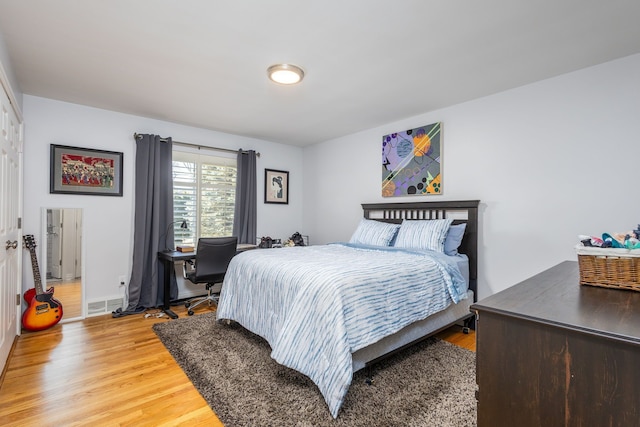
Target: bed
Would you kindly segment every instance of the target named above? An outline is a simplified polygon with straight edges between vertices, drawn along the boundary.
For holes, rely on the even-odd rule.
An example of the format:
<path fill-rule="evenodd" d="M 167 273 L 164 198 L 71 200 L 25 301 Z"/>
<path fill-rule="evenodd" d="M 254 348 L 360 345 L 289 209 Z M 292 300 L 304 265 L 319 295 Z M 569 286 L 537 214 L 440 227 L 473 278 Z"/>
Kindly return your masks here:
<path fill-rule="evenodd" d="M 477 294 L 477 256 L 478 200 L 405 203 L 362 204 L 363 218 L 349 241 L 315 246 L 250 251 L 237 255 L 230 264 L 224 282 L 217 311 L 218 320 L 232 320 L 267 340 L 271 347 L 273 360 L 307 375 L 318 387 L 333 418 L 337 417 L 354 372 L 458 322 L 464 322 L 472 318 L 469 308 Z M 460 233 L 454 249 L 444 254 L 444 242 L 455 233 Z"/>

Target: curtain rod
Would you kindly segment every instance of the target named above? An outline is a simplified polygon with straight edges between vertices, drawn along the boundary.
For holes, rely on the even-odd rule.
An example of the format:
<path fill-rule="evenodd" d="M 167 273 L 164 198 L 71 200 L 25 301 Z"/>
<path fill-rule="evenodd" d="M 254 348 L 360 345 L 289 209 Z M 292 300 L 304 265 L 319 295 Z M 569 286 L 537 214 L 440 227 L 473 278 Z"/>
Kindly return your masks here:
<path fill-rule="evenodd" d="M 198 149 L 209 149 L 219 151 L 232 153 L 236 153 L 240 152 L 244 154 L 248 153 L 247 151 L 242 149 L 236 150 L 224 148 L 205 146 L 194 144 L 173 140 L 172 143 L 177 145 L 197 148 Z M 134 139 L 138 139 L 141 135 L 134 132 Z M 160 142 L 167 142 L 167 138 L 160 138 Z M 260 153 L 258 151 L 255 156 L 260 157 Z"/>

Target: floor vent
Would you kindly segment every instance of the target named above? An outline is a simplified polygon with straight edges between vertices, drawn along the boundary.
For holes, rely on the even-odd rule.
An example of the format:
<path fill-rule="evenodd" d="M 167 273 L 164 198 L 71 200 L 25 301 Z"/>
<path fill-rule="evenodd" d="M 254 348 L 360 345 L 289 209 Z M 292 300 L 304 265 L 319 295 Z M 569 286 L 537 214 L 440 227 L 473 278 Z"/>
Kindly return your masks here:
<path fill-rule="evenodd" d="M 122 308 L 124 303 L 123 298 L 119 297 L 121 298 L 107 299 L 108 300 L 89 302 L 87 305 L 87 315 L 88 317 L 100 315 L 107 314 L 112 312 L 118 308 Z"/>

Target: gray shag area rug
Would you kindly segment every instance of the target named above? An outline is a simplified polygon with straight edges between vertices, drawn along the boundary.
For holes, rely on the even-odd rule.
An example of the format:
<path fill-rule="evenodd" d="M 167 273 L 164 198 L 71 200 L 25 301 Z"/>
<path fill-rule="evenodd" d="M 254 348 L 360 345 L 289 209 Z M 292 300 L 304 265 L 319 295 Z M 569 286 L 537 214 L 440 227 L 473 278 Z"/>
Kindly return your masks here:
<path fill-rule="evenodd" d="M 317 387 L 304 375 L 280 365 L 270 358 L 271 349 L 266 341 L 234 323 L 230 324 L 216 322 L 214 312 L 153 325 L 154 331 L 226 427 L 269 426 L 460 426 L 476 426 L 475 373 L 475 353 L 433 337 L 371 367 L 372 385 L 367 385 L 365 369 L 356 373 L 337 419 L 333 419 Z"/>

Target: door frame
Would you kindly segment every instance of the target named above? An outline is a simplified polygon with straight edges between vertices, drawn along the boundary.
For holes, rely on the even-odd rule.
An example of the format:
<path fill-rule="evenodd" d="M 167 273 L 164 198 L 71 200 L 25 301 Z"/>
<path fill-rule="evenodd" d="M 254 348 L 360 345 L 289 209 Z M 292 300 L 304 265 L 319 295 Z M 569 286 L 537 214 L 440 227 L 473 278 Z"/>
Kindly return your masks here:
<path fill-rule="evenodd" d="M 15 304 L 9 304 L 15 311 L 15 323 L 16 329 L 13 337 L 6 337 L 12 341 L 12 349 L 16 339 L 21 333 L 21 319 L 23 272 L 23 256 L 22 252 L 23 244 L 22 239 L 23 235 L 22 224 L 24 204 L 23 182 L 24 158 L 23 160 L 24 146 L 24 125 L 23 116 L 18 104 L 3 65 L 0 61 L 0 88 L 6 95 L 11 105 L 11 110 L 17 121 L 17 130 L 18 139 L 16 149 L 18 157 L 18 169 L 17 173 L 18 177 L 17 200 L 17 224 L 15 224 L 17 233 L 15 239 L 18 243 L 18 249 L 19 253 L 16 258 L 16 278 L 15 289 L 10 291 L 15 294 Z M 0 370 L 5 369 L 11 351 L 10 349 L 6 360 L 0 360 Z M 5 325 L 0 325 L 4 329 Z"/>

